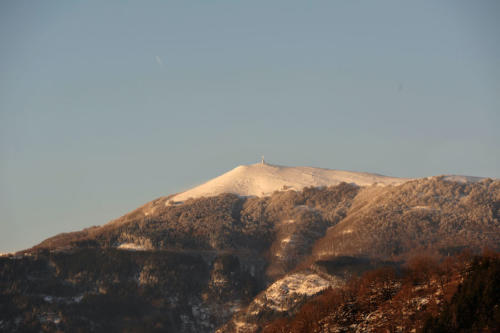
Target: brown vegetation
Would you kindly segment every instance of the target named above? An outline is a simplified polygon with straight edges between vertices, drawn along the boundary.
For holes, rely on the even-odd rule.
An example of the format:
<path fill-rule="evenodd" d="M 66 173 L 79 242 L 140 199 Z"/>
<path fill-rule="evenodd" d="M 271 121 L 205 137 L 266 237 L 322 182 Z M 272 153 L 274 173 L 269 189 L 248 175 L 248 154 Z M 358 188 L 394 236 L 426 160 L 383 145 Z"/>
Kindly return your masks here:
<path fill-rule="evenodd" d="M 393 268 L 387 267 L 366 272 L 359 278 L 353 278 L 344 288 L 330 289 L 304 304 L 298 313 L 291 317 L 277 319 L 264 327 L 263 332 L 303 332 L 366 331 L 409 332 L 413 330 L 428 332 L 441 332 L 478 331 L 493 332 L 500 327 L 500 254 L 488 252 L 472 258 L 467 255 L 463 256 L 449 257 L 439 262 L 433 257 L 419 256 L 411 259 L 399 275 Z"/>

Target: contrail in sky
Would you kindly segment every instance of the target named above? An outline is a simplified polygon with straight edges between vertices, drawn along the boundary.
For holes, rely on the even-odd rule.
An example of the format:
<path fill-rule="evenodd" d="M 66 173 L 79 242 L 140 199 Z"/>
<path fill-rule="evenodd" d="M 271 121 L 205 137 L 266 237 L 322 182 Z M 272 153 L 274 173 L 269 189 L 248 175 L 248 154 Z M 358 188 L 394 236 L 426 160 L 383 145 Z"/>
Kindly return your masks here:
<path fill-rule="evenodd" d="M 161 58 L 159 57 L 161 56 L 155 56 L 156 61 L 160 66 L 161 67 L 162 67 L 163 69 L 164 65 Z"/>

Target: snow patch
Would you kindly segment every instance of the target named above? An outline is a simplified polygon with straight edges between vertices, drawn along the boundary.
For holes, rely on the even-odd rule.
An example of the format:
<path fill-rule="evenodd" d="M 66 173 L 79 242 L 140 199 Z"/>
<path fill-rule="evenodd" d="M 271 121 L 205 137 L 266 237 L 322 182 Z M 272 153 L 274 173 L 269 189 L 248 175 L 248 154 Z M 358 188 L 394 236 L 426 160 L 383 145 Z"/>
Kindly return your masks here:
<path fill-rule="evenodd" d="M 122 250 L 137 251 L 145 251 L 149 249 L 144 246 L 138 245 L 134 243 L 121 243 L 117 248 Z"/>
<path fill-rule="evenodd" d="M 411 208 L 411 209 L 418 210 L 431 210 L 431 207 L 429 206 L 414 206 L 412 207 Z"/>
<path fill-rule="evenodd" d="M 270 196 L 274 191 L 301 190 L 305 187 L 317 187 L 338 185 L 343 182 L 355 184 L 359 186 L 366 186 L 374 184 L 381 185 L 398 185 L 411 179 L 389 177 L 376 174 L 359 172 L 354 172 L 307 167 L 290 167 L 267 164 L 266 162 L 256 164 L 239 166 L 232 170 L 201 185 L 179 194 L 172 198 L 173 201 L 184 201 L 191 198 L 215 196 L 224 193 L 231 193 L 242 196 Z"/>
<path fill-rule="evenodd" d="M 311 296 L 316 294 L 327 288 L 330 284 L 328 281 L 316 274 L 310 273 L 311 274 L 303 273 L 296 273 L 287 276 L 275 282 L 265 291 L 266 305 L 275 310 L 282 311 L 287 311 L 290 305 L 288 299 L 292 299 L 296 296 Z"/>

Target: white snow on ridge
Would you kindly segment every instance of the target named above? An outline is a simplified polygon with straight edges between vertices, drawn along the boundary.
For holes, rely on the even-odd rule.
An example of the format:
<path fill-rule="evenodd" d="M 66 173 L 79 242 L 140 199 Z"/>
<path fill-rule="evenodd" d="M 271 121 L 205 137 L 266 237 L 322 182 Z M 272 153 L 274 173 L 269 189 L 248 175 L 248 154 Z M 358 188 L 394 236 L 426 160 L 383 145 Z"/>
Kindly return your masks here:
<path fill-rule="evenodd" d="M 266 163 L 256 163 L 258 164 L 245 165 L 239 166 L 230 171 L 199 186 L 179 194 L 171 199 L 175 201 L 184 201 L 191 198 L 215 196 L 224 193 L 231 193 L 243 196 L 267 196 L 278 190 L 301 190 L 305 187 L 333 186 L 342 182 L 353 183 L 359 186 L 366 186 L 374 184 L 385 185 L 398 185 L 412 179 L 390 177 L 369 173 L 344 171 L 309 167 L 290 167 L 273 165 Z"/>
<path fill-rule="evenodd" d="M 443 179 L 443 180 L 451 182 L 466 183 L 473 183 L 478 182 L 486 178 L 481 177 L 467 176 L 461 175 L 445 175 Z"/>

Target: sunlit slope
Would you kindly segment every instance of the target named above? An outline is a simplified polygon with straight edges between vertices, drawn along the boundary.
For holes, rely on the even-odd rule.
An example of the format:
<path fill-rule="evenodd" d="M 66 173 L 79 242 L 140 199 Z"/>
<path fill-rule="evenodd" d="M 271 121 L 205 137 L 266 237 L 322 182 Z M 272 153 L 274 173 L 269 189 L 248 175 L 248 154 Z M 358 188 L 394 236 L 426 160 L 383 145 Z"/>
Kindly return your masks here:
<path fill-rule="evenodd" d="M 230 171 L 199 186 L 179 194 L 172 199 L 175 201 L 184 201 L 191 198 L 214 196 L 223 193 L 231 193 L 243 196 L 266 196 L 271 194 L 277 190 L 284 190 L 288 189 L 301 190 L 305 187 L 333 186 L 343 182 L 355 184 L 359 186 L 365 186 L 374 184 L 387 185 L 398 185 L 409 180 L 405 178 L 398 178 L 390 177 L 369 173 L 334 170 L 309 167 L 288 167 L 268 164 L 266 163 L 258 163 L 256 164 L 239 166 Z"/>

